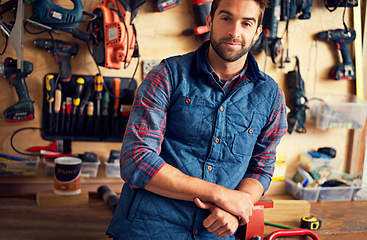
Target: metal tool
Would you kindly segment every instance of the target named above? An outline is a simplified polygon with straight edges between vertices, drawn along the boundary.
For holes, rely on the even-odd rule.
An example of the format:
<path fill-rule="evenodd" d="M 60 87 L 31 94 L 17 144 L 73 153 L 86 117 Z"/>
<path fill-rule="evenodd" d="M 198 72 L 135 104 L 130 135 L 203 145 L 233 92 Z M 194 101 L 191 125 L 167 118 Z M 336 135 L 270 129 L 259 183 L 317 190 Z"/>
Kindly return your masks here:
<path fill-rule="evenodd" d="M 125 1 L 109 0 L 100 2 L 102 3 L 92 9 L 93 14 L 97 15 L 97 18 L 93 21 L 92 28 L 93 35 L 96 35 L 96 42 L 93 43 L 93 57 L 98 65 L 113 69 L 121 69 L 124 65 L 124 63 L 130 63 L 135 51 L 137 48 L 136 35 L 134 27 L 132 23 L 131 8 L 127 5 L 121 3 Z M 117 11 L 113 10 L 108 7 L 112 3 Z"/>
<path fill-rule="evenodd" d="M 71 69 L 70 58 L 74 56 L 78 53 L 79 48 L 79 44 L 75 42 L 68 42 L 60 40 L 46 39 L 37 39 L 34 41 L 34 45 L 39 48 L 45 49 L 51 52 L 59 66 L 59 75 L 58 77 L 60 81 L 65 82 L 69 82 L 71 78 Z"/>
<path fill-rule="evenodd" d="M 306 110 L 308 107 L 308 101 L 305 95 L 305 91 L 304 82 L 300 74 L 299 60 L 296 56 L 296 70 L 288 72 L 286 81 L 287 85 L 287 89 L 289 90 L 291 96 L 290 98 L 291 112 L 287 115 L 288 127 L 288 133 L 295 131 L 299 133 L 305 133 L 306 129 L 304 125 L 306 118 Z"/>
<path fill-rule="evenodd" d="M 57 86 L 55 92 L 55 102 L 54 106 L 55 120 L 55 131 L 53 131 L 57 134 L 59 134 L 59 123 L 60 113 L 62 101 L 62 97 L 61 84 L 57 84 Z"/>
<path fill-rule="evenodd" d="M 77 122 L 77 126 L 76 130 L 78 135 L 79 135 L 83 134 L 84 130 L 84 110 L 88 103 L 93 89 L 93 80 L 89 80 L 86 84 L 85 90 L 83 95 L 82 100 L 79 107 L 79 110 L 77 118 L 78 118 Z"/>
<path fill-rule="evenodd" d="M 118 122 L 119 101 L 120 93 L 120 85 L 121 79 L 119 78 L 114 78 L 113 80 L 113 84 L 114 102 L 114 107 L 113 105 L 114 113 L 112 119 L 112 126 L 110 130 L 111 130 L 111 136 L 118 136 L 119 131 L 117 130 L 119 129 Z"/>
<path fill-rule="evenodd" d="M 56 86 L 54 77 L 52 74 L 48 74 L 45 78 L 46 97 L 47 102 L 49 102 L 49 123 L 48 127 L 50 132 L 53 131 L 54 126 L 52 125 L 54 124 L 53 117 L 52 105 L 55 99 L 55 94 Z"/>
<path fill-rule="evenodd" d="M 17 60 L 15 61 L 10 58 L 5 59 L 4 63 L 0 63 L 0 74 L 6 77 L 9 81 L 11 85 L 14 85 L 18 96 L 19 101 L 14 105 L 8 108 L 4 112 L 5 118 L 7 122 L 13 122 L 29 120 L 34 120 L 34 110 L 33 101 L 29 96 L 28 89 L 26 84 L 25 79 L 33 70 L 33 64 L 29 62 L 26 65 L 23 61 L 24 35 L 24 28 L 23 24 L 24 20 L 24 4 L 22 0 L 18 0 L 17 8 L 16 19 L 15 23 L 9 35 L 9 40 L 16 52 Z"/>
<path fill-rule="evenodd" d="M 316 36 L 316 39 L 326 41 L 333 42 L 338 50 L 340 50 L 342 57 L 342 62 L 332 67 L 329 74 L 330 79 L 339 80 L 343 79 L 348 80 L 355 79 L 355 68 L 348 48 L 348 44 L 352 43 L 356 37 L 356 33 L 354 29 L 336 29 L 334 30 L 330 30 L 318 33 Z"/>
<path fill-rule="evenodd" d="M 93 14 L 83 11 L 83 5 L 81 0 L 71 0 L 73 4 L 73 8 L 71 9 L 64 8 L 56 4 L 51 0 L 38 0 L 33 6 L 32 10 L 34 18 L 30 20 L 34 23 L 33 24 L 41 27 L 41 25 L 45 26 L 54 30 L 61 30 L 70 33 L 75 37 L 81 40 L 89 42 L 91 39 L 91 34 L 85 31 L 77 29 L 82 20 L 84 14 L 92 17 L 92 18 L 96 17 Z"/>
<path fill-rule="evenodd" d="M 192 34 L 196 35 L 201 42 L 203 42 L 209 39 L 210 35 L 210 30 L 207 28 L 206 23 L 206 18 L 209 13 L 210 13 L 210 9 L 212 4 L 212 0 L 192 0 L 191 2 L 195 18 L 195 22 L 197 27 L 190 29 L 188 29 L 184 30 L 183 34 L 186 35 L 192 35 Z"/>
<path fill-rule="evenodd" d="M 157 12 L 162 12 L 170 9 L 177 6 L 181 3 L 181 0 L 154 0 L 154 10 Z"/>
<path fill-rule="evenodd" d="M 74 129 L 76 114 L 77 108 L 80 104 L 81 100 L 81 96 L 84 86 L 85 81 L 83 78 L 79 77 L 76 81 L 75 90 L 74 92 L 72 116 L 71 118 L 70 131 L 68 131 L 72 134 L 74 133 Z"/>

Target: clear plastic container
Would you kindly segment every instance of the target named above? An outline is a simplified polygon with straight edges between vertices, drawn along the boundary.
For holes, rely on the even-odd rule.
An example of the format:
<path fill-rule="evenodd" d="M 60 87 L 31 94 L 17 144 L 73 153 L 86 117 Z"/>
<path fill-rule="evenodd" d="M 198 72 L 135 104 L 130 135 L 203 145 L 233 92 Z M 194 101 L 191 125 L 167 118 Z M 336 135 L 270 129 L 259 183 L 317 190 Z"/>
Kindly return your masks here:
<path fill-rule="evenodd" d="M 301 200 L 305 200 L 309 202 L 317 202 L 319 197 L 320 189 L 320 187 L 303 187 L 300 183 L 298 184 L 292 181 L 290 178 L 286 177 L 285 179 L 286 185 L 286 192 L 290 194 L 295 198 Z"/>
<path fill-rule="evenodd" d="M 0 154 L 0 176 L 33 176 L 36 174 L 38 166 L 39 161 L 40 161 L 39 157 L 27 159 L 13 156 L 2 154 Z"/>
<path fill-rule="evenodd" d="M 353 193 L 354 188 L 353 190 L 352 186 L 342 186 L 338 187 L 322 187 L 320 188 L 319 199 L 320 202 L 330 202 L 347 201 L 351 201 Z"/>
<path fill-rule="evenodd" d="M 105 165 L 106 177 L 111 178 L 121 178 L 120 171 L 120 166 L 119 162 L 109 163 L 106 161 L 105 160 Z"/>
<path fill-rule="evenodd" d="M 316 114 L 316 126 L 318 129 L 325 130 L 328 128 L 358 129 L 362 129 L 365 123 L 367 114 L 367 101 L 356 97 L 355 95 L 349 94 L 317 94 L 314 96 L 309 96 L 308 99 L 316 98 L 320 100 L 312 101 L 311 113 L 314 115 Z M 312 103 L 317 102 L 317 105 Z"/>

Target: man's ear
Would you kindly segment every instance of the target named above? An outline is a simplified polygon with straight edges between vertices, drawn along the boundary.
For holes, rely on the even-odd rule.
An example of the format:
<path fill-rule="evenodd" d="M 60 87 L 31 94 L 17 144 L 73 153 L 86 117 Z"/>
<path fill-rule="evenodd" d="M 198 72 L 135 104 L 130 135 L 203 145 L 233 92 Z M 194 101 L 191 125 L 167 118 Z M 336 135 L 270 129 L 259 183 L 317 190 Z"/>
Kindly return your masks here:
<path fill-rule="evenodd" d="M 260 25 L 257 29 L 255 34 L 255 38 L 257 38 L 260 34 L 262 31 L 262 25 Z"/>
<path fill-rule="evenodd" d="M 209 13 L 206 18 L 206 24 L 209 31 L 210 31 L 212 24 L 212 19 L 210 13 Z"/>

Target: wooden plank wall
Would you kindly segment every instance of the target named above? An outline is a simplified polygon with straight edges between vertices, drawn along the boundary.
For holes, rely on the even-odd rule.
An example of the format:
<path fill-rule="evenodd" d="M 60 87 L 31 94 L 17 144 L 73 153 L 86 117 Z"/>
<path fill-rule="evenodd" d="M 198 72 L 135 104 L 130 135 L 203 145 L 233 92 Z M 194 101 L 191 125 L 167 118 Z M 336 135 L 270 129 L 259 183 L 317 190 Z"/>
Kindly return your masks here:
<path fill-rule="evenodd" d="M 314 34 L 330 29 L 343 28 L 342 22 L 343 8 L 330 13 L 324 6 L 323 0 L 313 0 L 311 19 L 303 20 L 295 19 L 290 21 L 289 30 L 289 53 L 291 60 L 283 69 L 278 68 L 279 64 L 274 65 L 268 56 L 265 67 L 265 56 L 264 52 L 256 56 L 259 63 L 260 68 L 273 77 L 286 92 L 285 79 L 285 74 L 295 68 L 295 56 L 299 56 L 301 67 L 301 73 L 304 80 L 307 94 L 324 93 L 355 93 L 355 81 L 335 81 L 328 79 L 328 73 L 331 67 L 338 63 L 338 55 L 336 49 L 331 43 L 315 42 L 313 38 Z M 140 49 L 141 61 L 148 60 L 157 60 L 177 54 L 182 54 L 196 49 L 201 44 L 192 36 L 185 36 L 181 33 L 186 29 L 195 27 L 194 17 L 190 0 L 182 0 L 179 6 L 161 13 L 154 12 L 153 1 L 149 0 L 140 8 L 137 16 L 134 20 L 137 32 Z M 35 112 L 35 120 L 16 123 L 6 123 L 1 113 L 0 120 L 0 152 L 12 155 L 19 155 L 11 148 L 10 139 L 15 130 L 25 127 L 41 127 L 43 77 L 50 72 L 57 72 L 59 67 L 55 62 L 51 54 L 44 50 L 38 49 L 33 45 L 33 41 L 38 38 L 48 38 L 48 34 L 34 35 L 25 33 L 24 50 L 24 60 L 34 63 L 34 71 L 26 80 L 31 98 L 34 100 Z M 345 169 L 345 163 L 349 161 L 350 131 L 343 129 L 330 129 L 322 131 L 315 128 L 315 123 L 309 118 L 311 113 L 307 112 L 306 134 L 293 133 L 286 135 L 278 148 L 278 154 L 286 157 L 288 165 L 287 173 L 292 173 L 298 165 L 299 154 L 304 151 L 315 150 L 320 147 L 334 147 L 337 151 L 337 157 L 344 160 L 341 170 Z M 57 39 L 79 42 L 80 48 L 79 52 L 71 61 L 73 74 L 93 75 L 98 72 L 84 43 L 72 37 L 68 34 L 53 35 Z M 120 149 L 121 143 L 84 142 L 72 142 L 72 148 L 74 153 L 82 153 L 86 151 L 92 151 L 101 156 L 107 156 L 111 149 Z M 51 142 L 42 139 L 40 132 L 36 130 L 28 130 L 20 133 L 14 138 L 14 146 L 22 151 L 31 146 L 38 145 L 46 145 Z M 1 78 L 0 99 L 0 112 L 17 102 L 17 98 L 14 87 L 9 85 L 8 80 Z M 135 58 L 127 69 L 115 70 L 101 68 L 103 76 L 112 76 L 131 77 L 137 60 Z M 89 12 L 95 6 L 99 4 L 99 0 L 83 0 L 84 10 Z M 0 57 L 0 62 L 9 56 L 16 58 L 13 48 L 9 46 L 5 54 Z M 285 22 L 280 22 L 278 30 L 278 37 L 284 37 Z M 142 64 L 140 61 L 136 77 L 139 84 L 142 80 Z M 345 18 L 348 26 L 352 26 L 351 11 L 347 9 Z M 25 18 L 30 18 L 33 4 L 26 4 Z M 68 1 L 54 0 L 58 4 L 71 8 L 72 4 Z M 13 18 L 12 12 L 5 16 L 4 21 Z M 0 47 L 5 43 L 4 37 L 0 36 Z M 82 24 L 79 28 L 84 29 L 86 24 Z M 282 43 L 286 48 L 286 42 L 284 38 Z"/>

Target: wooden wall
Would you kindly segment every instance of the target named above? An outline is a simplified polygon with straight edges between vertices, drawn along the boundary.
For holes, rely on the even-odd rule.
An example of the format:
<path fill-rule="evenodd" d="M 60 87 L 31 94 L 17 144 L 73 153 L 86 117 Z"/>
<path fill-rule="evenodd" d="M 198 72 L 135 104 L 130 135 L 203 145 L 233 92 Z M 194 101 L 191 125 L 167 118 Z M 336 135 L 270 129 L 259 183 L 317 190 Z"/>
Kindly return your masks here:
<path fill-rule="evenodd" d="M 285 80 L 285 74 L 295 68 L 295 56 L 299 56 L 301 67 L 301 73 L 305 83 L 306 93 L 355 93 L 355 81 L 335 81 L 328 79 L 328 73 L 330 68 L 337 63 L 337 54 L 335 48 L 331 43 L 317 42 L 313 41 L 313 35 L 321 31 L 339 28 L 343 28 L 342 21 L 343 8 L 330 13 L 323 5 L 323 0 L 314 0 L 313 5 L 311 19 L 307 20 L 291 19 L 289 27 L 289 54 L 292 61 L 282 69 L 272 63 L 268 56 L 265 67 L 265 56 L 264 52 L 256 56 L 259 63 L 260 68 L 273 77 L 279 84 L 282 89 L 286 91 Z M 147 60 L 160 60 L 171 55 L 182 54 L 196 49 L 201 44 L 192 36 L 185 36 L 181 33 L 186 29 L 195 27 L 191 1 L 187 0 L 182 0 L 180 6 L 161 13 L 154 12 L 153 1 L 148 1 L 140 8 L 137 16 L 134 20 L 137 31 L 140 49 L 141 61 L 135 78 L 140 83 L 142 79 L 142 61 Z M 46 73 L 57 72 L 59 67 L 50 53 L 34 46 L 33 41 L 38 38 L 48 38 L 48 34 L 36 35 L 25 33 L 24 48 L 24 60 L 32 62 L 34 66 L 34 71 L 26 80 L 31 98 L 35 101 L 35 120 L 16 123 L 6 123 L 2 113 L 0 117 L 0 152 L 17 156 L 10 144 L 11 135 L 19 128 L 28 127 L 41 127 L 42 101 L 43 97 L 42 82 Z M 278 154 L 286 157 L 288 165 L 287 172 L 291 173 L 298 165 L 298 156 L 302 151 L 315 150 L 320 147 L 334 147 L 337 151 L 337 157 L 348 161 L 350 145 L 350 131 L 342 129 L 331 129 L 322 131 L 315 128 L 315 123 L 308 119 L 306 124 L 307 134 L 294 133 L 286 135 L 278 148 Z M 78 54 L 71 61 L 73 74 L 93 75 L 97 73 L 97 69 L 84 43 L 72 37 L 68 34 L 62 33 L 58 36 L 54 35 L 56 39 L 79 42 L 80 48 Z M 74 153 L 82 153 L 86 151 L 92 151 L 101 156 L 107 156 L 111 149 L 120 149 L 121 143 L 86 142 L 72 142 L 72 149 Z M 42 138 L 39 130 L 28 130 L 17 134 L 14 140 L 15 147 L 22 151 L 29 147 L 36 145 L 46 145 L 50 143 Z M 17 96 L 14 89 L 5 78 L 1 78 L 0 99 L 0 112 L 17 102 Z M 127 69 L 115 70 L 101 68 L 103 76 L 112 76 L 131 77 L 137 60 L 135 58 Z M 84 10 L 89 11 L 98 4 L 100 0 L 83 0 Z M 16 57 L 13 47 L 9 46 L 5 54 L 0 57 L 1 62 L 8 56 Z M 30 18 L 33 4 L 26 4 L 25 18 Z M 345 18 L 349 27 L 352 27 L 351 12 L 348 8 Z M 277 35 L 281 37 L 285 28 L 285 22 L 280 22 Z M 54 1 L 66 7 L 71 8 L 72 4 L 67 1 Z M 0 47 L 4 42 L 4 37 L 0 37 Z M 7 14 L 7 18 L 12 18 L 13 14 Z M 82 24 L 79 28 L 84 29 L 86 24 Z M 282 40 L 285 47 L 287 42 Z"/>

